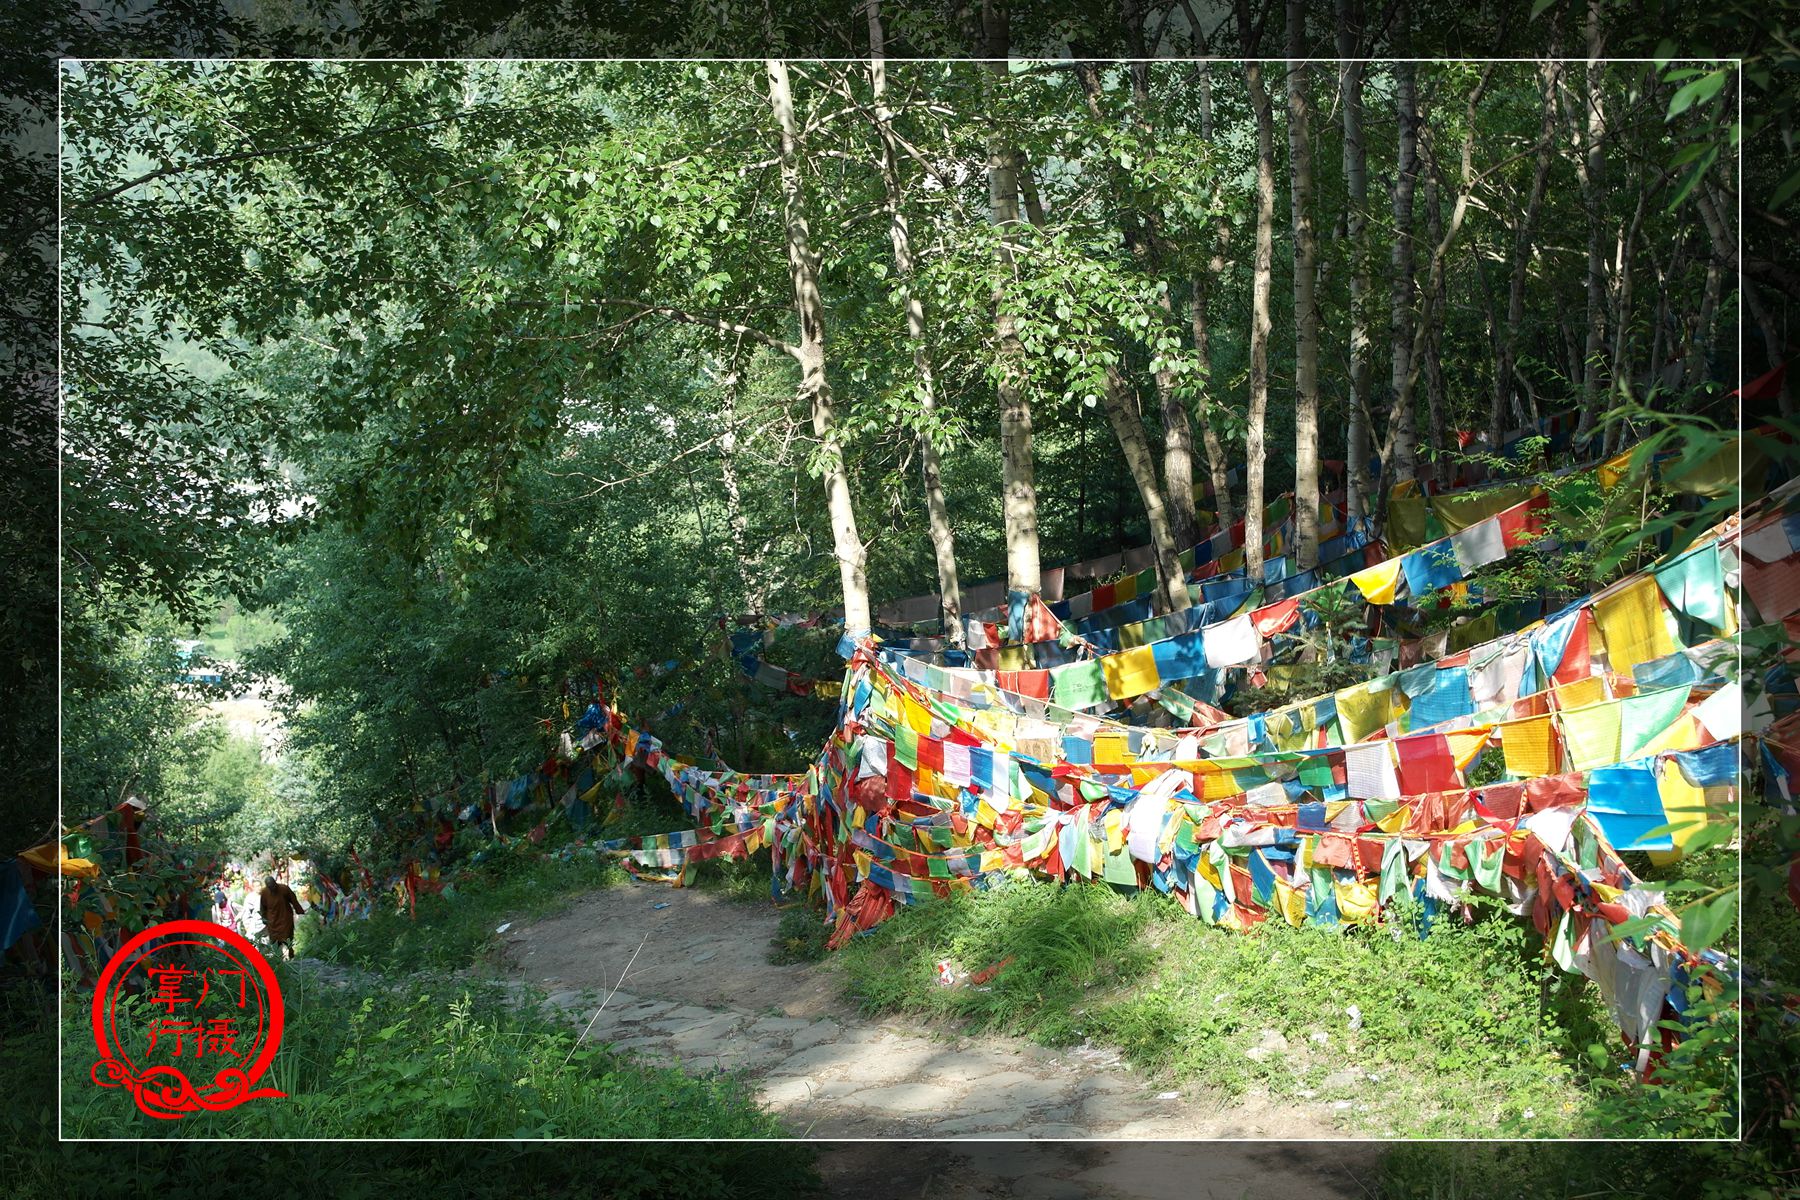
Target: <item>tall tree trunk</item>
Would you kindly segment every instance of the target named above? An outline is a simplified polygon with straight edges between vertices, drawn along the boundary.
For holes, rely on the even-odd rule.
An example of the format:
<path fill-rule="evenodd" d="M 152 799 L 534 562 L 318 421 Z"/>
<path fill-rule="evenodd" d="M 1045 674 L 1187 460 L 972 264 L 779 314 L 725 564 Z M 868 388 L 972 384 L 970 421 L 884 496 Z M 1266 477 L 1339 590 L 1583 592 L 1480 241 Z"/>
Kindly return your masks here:
<path fill-rule="evenodd" d="M 1758 326 L 1763 341 L 1768 367 L 1772 369 L 1786 361 L 1787 357 L 1779 327 L 1756 285 L 1744 277 L 1741 286 L 1745 302 Z M 1784 375 L 1778 397 L 1779 412 L 1785 417 L 1796 415 L 1792 385 Z"/>
<path fill-rule="evenodd" d="M 726 499 L 729 536 L 738 572 L 745 615 L 762 614 L 765 604 L 762 573 L 749 547 L 748 521 L 743 507 L 737 464 L 739 418 L 737 408 L 737 394 L 741 379 L 738 365 L 734 360 L 730 372 L 722 382 L 722 418 L 725 428 L 721 441 L 720 467 Z"/>
<path fill-rule="evenodd" d="M 859 536 L 826 371 L 825 314 L 818 284 L 818 254 L 812 247 L 804 207 L 799 165 L 801 155 L 788 72 L 784 61 L 765 60 L 770 103 L 780 135 L 780 170 L 787 256 L 801 336 L 797 355 L 801 367 L 800 398 L 810 405 L 814 432 L 819 441 L 836 557 L 839 563 L 847 633 L 867 635 L 873 627 L 867 583 L 865 550 Z"/>
<path fill-rule="evenodd" d="M 1134 396 L 1116 366 L 1107 366 L 1103 398 L 1108 418 L 1123 453 L 1147 517 L 1158 582 L 1160 606 L 1165 613 L 1188 608 L 1191 601 L 1172 534 L 1168 511 L 1156 477 L 1153 451 Z"/>
<path fill-rule="evenodd" d="M 1265 456 L 1264 431 L 1268 394 L 1268 345 L 1271 327 L 1270 308 L 1274 198 L 1274 162 L 1271 102 L 1263 81 L 1261 63 L 1246 60 L 1243 69 L 1257 131 L 1256 190 L 1257 200 L 1255 245 L 1253 258 L 1252 313 L 1249 348 L 1249 396 L 1246 418 L 1245 474 L 1246 480 L 1244 547 L 1247 578 L 1258 585 L 1263 581 Z M 1253 42 L 1247 0 L 1236 0 L 1237 19 L 1247 53 Z"/>
<path fill-rule="evenodd" d="M 1410 381 L 1414 376 L 1411 354 L 1414 325 L 1415 272 L 1413 226 L 1414 194 L 1418 172 L 1417 133 L 1418 120 L 1414 64 L 1402 61 L 1395 64 L 1398 155 L 1392 198 L 1394 233 L 1392 253 L 1390 308 L 1392 406 L 1383 464 L 1384 494 L 1400 481 L 1414 478 L 1416 440 Z M 1404 31 L 1408 5 L 1402 0 L 1398 6 L 1400 27 Z"/>
<path fill-rule="evenodd" d="M 1367 183 L 1366 156 L 1362 130 L 1364 77 L 1364 64 L 1353 60 L 1360 49 L 1363 13 L 1360 0 L 1353 5 L 1352 0 L 1336 0 L 1339 70 L 1343 131 L 1343 166 L 1347 195 L 1346 233 L 1350 257 L 1348 332 L 1349 344 L 1349 389 L 1345 484 L 1347 511 L 1352 518 L 1366 515 L 1369 486 L 1371 348 L 1368 309 L 1372 289 L 1367 221 Z"/>
<path fill-rule="evenodd" d="M 1016 323 L 1005 302 L 1005 290 L 1014 273 L 1014 258 L 1010 243 L 1019 224 L 1019 190 L 1015 151 L 1003 134 L 995 133 L 989 138 L 987 170 L 991 216 L 996 226 L 998 271 L 993 292 L 996 338 L 1001 369 L 998 387 L 1002 444 L 1003 506 L 1007 553 L 1008 592 L 1038 595 L 1042 591 L 1030 404 L 1025 387 L 1023 347 L 1016 333 Z M 1009 37 L 1007 11 L 992 0 L 983 0 L 981 15 L 989 61 L 986 66 L 998 87 L 1004 87 L 1008 73 Z"/>
<path fill-rule="evenodd" d="M 893 114 L 886 102 L 885 41 L 878 0 L 869 0 L 867 10 L 871 58 L 869 67 L 875 122 L 882 146 L 881 169 L 898 285 L 904 307 L 917 381 L 915 393 L 921 414 L 919 442 L 929 530 L 938 575 L 943 630 L 951 646 L 960 649 L 964 644 L 959 583 L 952 526 L 947 511 L 938 450 L 934 375 L 927 347 L 923 304 L 913 285 L 915 266 L 901 186 L 898 149 L 893 128 Z"/>
<path fill-rule="evenodd" d="M 1179 558 L 1180 548 L 1173 535 L 1168 506 L 1156 476 L 1154 456 L 1136 399 L 1116 366 L 1107 366 L 1102 396 L 1108 419 L 1118 441 L 1145 510 L 1162 608 L 1165 613 L 1189 608 L 1191 601 Z M 1029 193 L 1035 192 L 1030 165 L 1021 159 L 1016 164 L 1018 177 Z M 1044 219 L 1041 209 L 1033 208 L 1032 225 L 1042 229 Z"/>
<path fill-rule="evenodd" d="M 1198 416 L 1212 490 L 1216 525 L 1228 530 L 1234 520 L 1229 481 L 1229 466 L 1213 405 L 1208 308 L 1210 280 L 1224 277 L 1230 229 L 1229 221 L 1221 218 L 1215 231 L 1207 271 L 1191 276 L 1190 323 L 1196 360 L 1202 373 L 1202 395 Z M 1214 134 L 1210 65 L 1201 61 L 1195 67 L 1200 96 L 1201 137 L 1211 145 Z M 1215 199 L 1221 185 L 1215 183 Z"/>
<path fill-rule="evenodd" d="M 1555 129 L 1556 94 L 1560 65 L 1555 58 L 1558 48 L 1553 36 L 1551 56 L 1539 65 L 1542 100 L 1539 135 L 1534 153 L 1532 181 L 1524 210 L 1514 228 L 1511 252 L 1511 269 L 1504 335 L 1500 342 L 1500 354 L 1496 369 L 1496 387 L 1489 419 L 1490 449 L 1498 451 L 1508 412 L 1513 403 L 1520 330 L 1523 320 L 1526 287 L 1532 254 L 1533 227 L 1544 196 L 1551 163 Z"/>
<path fill-rule="evenodd" d="M 1446 290 L 1445 272 L 1449 252 L 1464 222 L 1476 180 L 1473 161 L 1479 106 L 1497 67 L 1491 62 L 1484 70 L 1475 88 L 1470 92 L 1466 105 L 1460 160 L 1461 173 L 1457 193 L 1452 204 L 1449 219 L 1442 227 L 1442 235 L 1433 244 L 1428 262 L 1427 281 L 1422 293 L 1422 305 L 1413 329 L 1412 342 L 1403 350 L 1410 369 L 1400 383 L 1401 398 L 1396 405 L 1409 402 L 1425 359 L 1429 341 L 1439 319 L 1438 305 Z M 1389 445 L 1397 438 L 1397 428 L 1390 423 Z"/>
<path fill-rule="evenodd" d="M 1193 482 L 1194 435 L 1187 407 L 1176 393 L 1175 372 L 1167 366 L 1153 373 L 1164 437 L 1163 478 L 1171 532 L 1178 549 L 1192 548 L 1198 535 Z M 1145 5 L 1139 0 L 1119 0 L 1127 50 L 1132 60 L 1128 65 L 1134 122 L 1142 133 L 1150 134 L 1149 54 L 1145 38 Z M 1156 211 L 1145 212 L 1147 267 L 1159 277 L 1168 256 Z M 1166 285 L 1155 298 L 1169 325 L 1175 324 L 1173 289 Z M 1181 585 L 1183 607 L 1186 602 L 1186 582 Z M 1097 103 L 1098 95 L 1090 95 L 1090 109 Z"/>
<path fill-rule="evenodd" d="M 1295 395 L 1295 561 L 1299 571 L 1317 566 L 1319 551 L 1319 394 L 1318 381 L 1319 317 L 1315 295 L 1318 282 L 1318 253 L 1312 214 L 1312 166 L 1308 69 L 1304 61 L 1305 0 L 1287 0 L 1288 60 L 1286 81 L 1292 222 L 1294 238 L 1294 295 L 1296 340 Z"/>
<path fill-rule="evenodd" d="M 1108 415 L 1146 510 L 1163 611 L 1177 611 L 1188 607 L 1189 597 L 1178 553 L 1193 541 L 1191 443 L 1186 414 L 1174 393 L 1173 373 L 1164 367 L 1153 373 L 1169 444 L 1174 451 L 1169 491 L 1186 494 L 1185 535 L 1176 535 L 1177 521 L 1156 477 L 1154 460 L 1137 403 L 1116 366 L 1108 366 L 1104 389 Z M 1124 243 L 1140 264 L 1153 271 L 1159 259 L 1147 216 L 1142 229 L 1121 209 L 1119 220 Z M 1105 122 L 1099 64 L 1090 61 L 1078 61 L 1075 68 L 1092 118 L 1098 125 Z M 1166 288 L 1161 299 L 1166 312 L 1172 314 Z M 1031 178 L 1029 167 L 1021 163 L 1021 179 Z M 1133 98 L 1143 105 L 1148 103 L 1147 92 Z M 1138 75 L 1133 71 L 1134 90 Z"/>
<path fill-rule="evenodd" d="M 1206 455 L 1216 526 L 1229 529 L 1234 520 L 1234 515 L 1229 476 L 1229 464 L 1216 419 L 1211 415 L 1209 399 L 1203 406 L 1200 421 L 1202 444 Z M 1211 361 L 1207 304 L 1208 300 L 1207 275 L 1196 274 L 1191 281 L 1190 320 L 1193 343 L 1198 364 L 1205 377 L 1203 385 L 1211 396 Z M 1214 253 L 1211 275 L 1216 278 L 1223 273 L 1222 255 Z"/>
<path fill-rule="evenodd" d="M 1706 258 L 1704 286 L 1700 310 L 1693 322 L 1684 374 L 1684 386 L 1690 390 L 1699 388 L 1709 381 L 1714 348 L 1714 326 L 1722 292 L 1724 272 L 1719 257 L 1710 252 Z"/>
<path fill-rule="evenodd" d="M 1639 231 L 1646 212 L 1649 189 L 1641 189 L 1630 224 L 1621 228 L 1615 252 L 1614 279 L 1614 309 L 1612 319 L 1612 344 L 1609 370 L 1610 388 L 1621 400 L 1630 396 L 1632 371 L 1629 353 L 1634 330 L 1633 316 L 1634 252 Z M 1624 430 L 1622 426 L 1617 429 L 1617 443 L 1621 448 L 1624 443 Z M 1614 438 L 1609 437 L 1604 453 L 1612 451 Z"/>
<path fill-rule="evenodd" d="M 1587 19 L 1587 58 L 1585 76 L 1585 115 L 1582 132 L 1581 188 L 1588 218 L 1585 337 L 1582 364 L 1582 410 L 1576 433 L 1576 443 L 1586 440 L 1601 417 L 1604 397 L 1600 386 L 1601 360 L 1605 352 L 1606 275 L 1604 250 L 1605 228 L 1604 210 L 1605 128 L 1602 81 L 1605 68 L 1600 59 L 1603 47 L 1601 0 L 1589 0 Z"/>
<path fill-rule="evenodd" d="M 1423 368 L 1426 382 L 1429 444 L 1432 460 L 1430 475 L 1441 487 L 1450 479 L 1448 421 L 1441 363 L 1442 322 L 1446 311 L 1446 289 L 1444 272 L 1432 272 L 1432 293 L 1425 308 L 1433 317 L 1423 325 L 1426 335 L 1423 345 Z M 1434 161 L 1424 180 L 1427 237 L 1434 246 L 1443 239 L 1443 224 L 1440 206 L 1439 179 Z"/>

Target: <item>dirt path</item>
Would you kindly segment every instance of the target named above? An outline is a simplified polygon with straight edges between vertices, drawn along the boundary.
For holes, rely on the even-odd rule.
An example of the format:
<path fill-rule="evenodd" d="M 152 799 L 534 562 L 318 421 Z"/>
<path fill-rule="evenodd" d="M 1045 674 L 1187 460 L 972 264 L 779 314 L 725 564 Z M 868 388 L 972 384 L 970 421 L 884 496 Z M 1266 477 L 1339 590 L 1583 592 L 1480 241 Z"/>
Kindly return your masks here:
<path fill-rule="evenodd" d="M 558 915 L 506 930 L 505 955 L 517 978 L 548 993 L 547 1004 L 618 1049 L 693 1071 L 740 1070 L 753 1079 L 763 1100 L 804 1137 L 983 1137 L 1157 1139 L 1340 1139 L 1325 1105 L 1304 1107 L 1253 1095 L 1224 1110 L 1200 1096 L 1159 1092 L 1110 1052 L 1090 1047 L 1054 1050 L 1014 1037 L 928 1032 L 904 1021 L 863 1018 L 842 1001 L 829 970 L 817 965 L 775 966 L 766 957 L 780 915 L 770 907 L 733 902 L 702 891 L 632 886 L 596 891 Z"/>
<path fill-rule="evenodd" d="M 1033 1143 L 989 1141 L 919 1147 L 925 1153 L 897 1153 L 894 1146 L 880 1142 L 847 1143 L 824 1150 L 818 1169 L 829 1196 L 845 1200 L 1255 1200 L 1369 1200 L 1382 1148 L 1368 1143 L 1277 1143 L 1172 1145 L 1151 1143 Z"/>

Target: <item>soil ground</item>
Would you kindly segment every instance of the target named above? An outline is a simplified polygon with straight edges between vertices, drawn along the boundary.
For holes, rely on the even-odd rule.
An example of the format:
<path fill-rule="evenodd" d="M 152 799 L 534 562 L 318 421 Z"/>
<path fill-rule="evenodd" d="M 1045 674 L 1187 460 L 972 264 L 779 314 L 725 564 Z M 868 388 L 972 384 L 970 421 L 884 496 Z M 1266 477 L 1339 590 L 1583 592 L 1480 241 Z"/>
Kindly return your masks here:
<path fill-rule="evenodd" d="M 863 1016 L 843 1000 L 830 967 L 820 964 L 775 965 L 767 961 L 780 910 L 690 889 L 632 886 L 595 891 L 554 916 L 509 928 L 504 935 L 505 964 L 515 980 L 539 988 L 589 1036 L 643 1057 L 696 1071 L 735 1070 L 754 1080 L 762 1099 L 807 1138 L 1256 1139 L 1342 1139 L 1326 1106 L 1303 1106 L 1252 1094 L 1225 1108 L 1206 1095 L 1160 1091 L 1109 1051 L 1091 1046 L 1052 1049 L 1018 1038 Z M 1097 1161 L 1080 1167 L 1086 1172 L 1107 1166 Z"/>

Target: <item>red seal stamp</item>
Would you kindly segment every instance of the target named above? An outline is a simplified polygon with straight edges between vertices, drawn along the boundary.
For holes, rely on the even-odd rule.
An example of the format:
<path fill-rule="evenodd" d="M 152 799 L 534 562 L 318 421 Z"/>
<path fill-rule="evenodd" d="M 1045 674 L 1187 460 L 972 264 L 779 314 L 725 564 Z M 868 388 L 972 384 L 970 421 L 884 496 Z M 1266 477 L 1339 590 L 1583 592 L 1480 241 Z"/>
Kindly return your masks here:
<path fill-rule="evenodd" d="M 232 930 L 208 921 L 184 920 L 155 925 L 129 940 L 107 965 L 96 986 L 91 1009 L 92 1027 L 100 1057 L 89 1072 L 97 1086 L 127 1088 L 142 1112 L 160 1119 L 178 1119 L 192 1112 L 226 1110 L 252 1099 L 284 1097 L 285 1092 L 254 1086 L 273 1061 L 284 1027 L 284 1005 L 272 967 L 250 942 Z"/>

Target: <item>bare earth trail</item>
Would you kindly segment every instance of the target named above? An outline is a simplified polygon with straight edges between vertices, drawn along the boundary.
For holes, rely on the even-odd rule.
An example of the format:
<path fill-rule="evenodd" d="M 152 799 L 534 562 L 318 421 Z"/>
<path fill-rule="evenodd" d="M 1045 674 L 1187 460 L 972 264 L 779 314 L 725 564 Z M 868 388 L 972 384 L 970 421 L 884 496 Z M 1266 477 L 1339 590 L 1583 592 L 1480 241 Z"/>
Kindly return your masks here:
<path fill-rule="evenodd" d="M 519 980 L 548 992 L 547 1005 L 563 1010 L 578 1028 L 594 1020 L 589 1037 L 648 1059 L 697 1071 L 740 1070 L 799 1136 L 822 1139 L 855 1138 L 1341 1139 L 1323 1105 L 1309 1108 L 1252 1096 L 1225 1110 L 1184 1092 L 1169 1099 L 1110 1052 L 1090 1047 L 1050 1049 L 1019 1038 L 862 1017 L 843 1000 L 829 968 L 810 964 L 775 966 L 766 957 L 780 914 L 770 906 L 740 903 L 698 890 L 625 885 L 590 893 L 559 914 L 506 930 L 504 957 Z M 1317 1146 L 1334 1168 L 1352 1165 L 1358 1146 Z M 1345 1196 L 1363 1191 L 1344 1176 Z M 1241 1183 L 1220 1194 L 1244 1195 Z"/>

